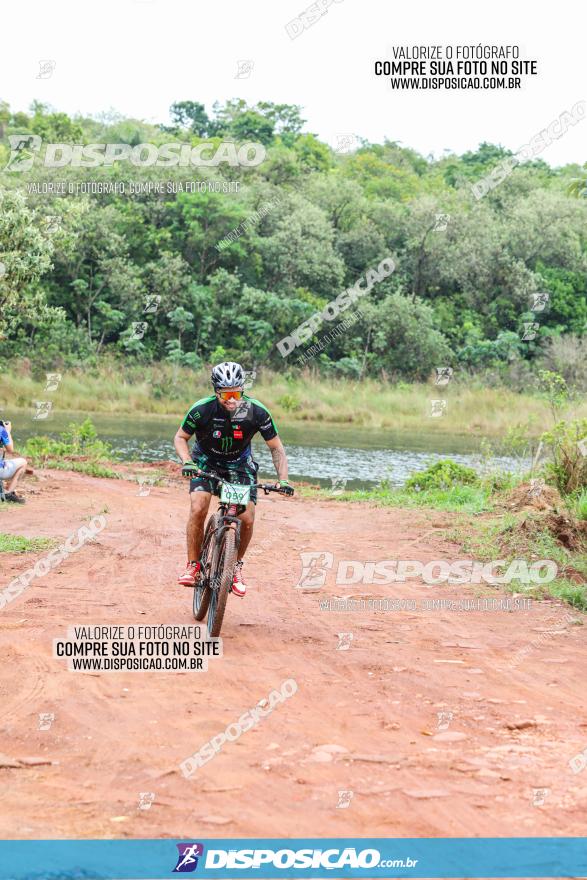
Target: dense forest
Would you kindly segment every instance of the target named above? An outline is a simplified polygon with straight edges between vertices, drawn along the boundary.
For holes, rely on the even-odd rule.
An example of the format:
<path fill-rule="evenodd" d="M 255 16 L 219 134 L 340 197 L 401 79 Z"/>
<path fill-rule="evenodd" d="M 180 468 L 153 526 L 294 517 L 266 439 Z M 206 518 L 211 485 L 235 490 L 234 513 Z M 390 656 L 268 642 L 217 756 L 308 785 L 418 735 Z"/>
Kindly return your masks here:
<path fill-rule="evenodd" d="M 471 187 L 511 153 L 499 146 L 483 142 L 475 152 L 425 157 L 393 140 L 376 145 L 352 136 L 333 149 L 306 130 L 301 107 L 263 102 L 253 107 L 234 99 L 207 111 L 201 103 L 185 100 L 170 107 L 171 125 L 151 125 L 109 113 L 96 118 L 70 117 L 37 102 L 24 114 L 0 102 L 0 241 L 0 354 L 4 362 L 25 357 L 46 369 L 119 359 L 141 363 L 164 361 L 195 368 L 225 358 L 296 372 L 296 357 L 332 328 L 326 321 L 293 355 L 283 359 L 276 343 L 389 257 L 396 267 L 360 299 L 360 315 L 309 361 L 311 368 L 336 376 L 425 380 L 438 364 L 518 389 L 531 386 L 540 366 L 555 370 L 578 388 L 587 388 L 587 205 L 581 165 L 552 168 L 541 159 L 524 162 L 480 200 L 474 197 Z M 258 166 L 160 167 L 118 162 L 104 166 L 46 168 L 37 154 L 29 171 L 10 169 L 10 136 L 34 134 L 46 144 L 182 144 L 259 142 L 267 155 Z M 159 191 L 88 193 L 47 194 L 42 186 L 50 181 L 160 183 Z M 209 182 L 193 193 L 178 185 L 193 180 Z"/>

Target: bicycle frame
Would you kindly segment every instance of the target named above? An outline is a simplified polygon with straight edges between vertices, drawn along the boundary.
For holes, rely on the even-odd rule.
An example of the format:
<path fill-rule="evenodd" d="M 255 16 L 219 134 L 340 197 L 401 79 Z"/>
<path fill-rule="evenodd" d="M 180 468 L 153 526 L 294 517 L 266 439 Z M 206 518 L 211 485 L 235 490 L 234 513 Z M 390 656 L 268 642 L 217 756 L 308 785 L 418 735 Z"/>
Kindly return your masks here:
<path fill-rule="evenodd" d="M 218 519 L 214 529 L 210 536 L 210 541 L 214 541 L 213 551 L 215 556 L 221 544 L 224 535 L 227 529 L 235 527 L 235 543 L 237 548 L 240 546 L 241 522 L 239 516 L 246 511 L 246 506 L 220 501 L 218 509 L 215 515 Z M 216 480 L 220 484 L 228 482 L 213 472 L 201 472 Z M 203 558 L 208 548 L 204 545 L 201 550 L 200 557 Z M 209 583 L 210 589 L 217 589 L 217 584 Z"/>
<path fill-rule="evenodd" d="M 210 633 L 219 634 L 225 612 L 227 593 L 231 588 L 227 585 L 226 576 L 227 569 L 223 555 L 228 551 L 231 562 L 228 567 L 236 561 L 240 542 L 242 523 L 240 517 L 247 509 L 248 504 L 241 504 L 220 500 L 218 509 L 206 522 L 204 533 L 204 540 L 199 556 L 200 576 L 194 590 L 193 610 L 196 620 L 203 620 L 208 612 L 208 628 Z M 213 471 L 203 471 L 198 468 L 181 471 L 186 476 L 199 476 L 214 479 L 218 485 L 233 485 Z M 251 484 L 250 489 L 261 489 L 266 496 L 270 492 L 293 495 L 293 487 L 270 484 Z M 229 529 L 234 530 L 234 541 L 228 541 L 229 550 L 227 551 L 227 534 Z M 220 610 L 217 618 L 218 606 Z"/>
<path fill-rule="evenodd" d="M 236 532 L 236 542 L 237 548 L 240 544 L 240 533 L 242 524 L 239 518 L 237 505 L 220 502 L 217 514 L 219 521 L 213 533 L 217 547 L 220 543 L 224 532 L 234 524 Z M 242 507 L 241 513 L 245 511 L 246 507 Z"/>

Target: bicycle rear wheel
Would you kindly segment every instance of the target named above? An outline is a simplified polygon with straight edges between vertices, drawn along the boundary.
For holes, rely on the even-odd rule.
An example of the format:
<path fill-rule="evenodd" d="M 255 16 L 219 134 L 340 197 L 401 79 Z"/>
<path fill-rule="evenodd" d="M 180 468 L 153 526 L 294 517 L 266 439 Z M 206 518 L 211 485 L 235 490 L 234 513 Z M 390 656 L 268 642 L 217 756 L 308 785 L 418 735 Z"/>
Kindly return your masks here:
<path fill-rule="evenodd" d="M 210 580 L 211 570 L 213 566 L 214 548 L 214 533 L 218 518 L 214 515 L 210 517 L 206 526 L 200 559 L 200 575 L 196 586 L 194 590 L 193 601 L 193 613 L 196 620 L 200 621 L 204 619 L 208 610 L 211 592 L 210 587 Z"/>
<path fill-rule="evenodd" d="M 237 553 L 235 530 L 227 527 L 218 551 L 217 562 L 210 584 L 210 595 L 207 625 L 209 637 L 219 637 L 223 621 L 228 595 L 232 582 Z"/>

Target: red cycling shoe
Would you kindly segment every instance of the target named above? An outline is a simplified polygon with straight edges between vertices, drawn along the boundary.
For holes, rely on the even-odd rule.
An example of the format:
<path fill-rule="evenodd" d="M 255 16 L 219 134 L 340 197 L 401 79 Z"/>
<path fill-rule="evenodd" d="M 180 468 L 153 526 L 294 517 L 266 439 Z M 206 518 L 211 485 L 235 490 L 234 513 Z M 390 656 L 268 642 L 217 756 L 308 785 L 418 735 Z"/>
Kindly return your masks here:
<path fill-rule="evenodd" d="M 196 586 L 196 582 L 198 578 L 200 570 L 200 562 L 192 562 L 188 561 L 185 572 L 178 578 L 178 584 L 192 588 Z"/>
<path fill-rule="evenodd" d="M 234 574 L 233 573 L 232 591 L 237 597 L 245 597 L 247 587 L 242 578 L 242 572 L 243 560 L 238 560 L 235 565 Z"/>

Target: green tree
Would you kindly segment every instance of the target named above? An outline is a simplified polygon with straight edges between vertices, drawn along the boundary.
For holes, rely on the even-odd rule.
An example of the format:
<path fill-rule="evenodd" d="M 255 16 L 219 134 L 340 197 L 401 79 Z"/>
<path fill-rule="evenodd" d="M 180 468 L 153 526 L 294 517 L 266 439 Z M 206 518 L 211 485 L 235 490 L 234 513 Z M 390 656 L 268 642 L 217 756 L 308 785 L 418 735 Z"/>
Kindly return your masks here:
<path fill-rule="evenodd" d="M 24 197 L 19 192 L 10 192 L 0 189 L 0 339 L 10 328 L 10 333 L 14 334 L 18 326 L 28 316 L 46 307 L 45 299 L 37 285 L 42 276 L 50 270 L 53 247 L 50 237 L 40 229 L 35 212 L 27 207 Z"/>
<path fill-rule="evenodd" d="M 242 205 L 233 202 L 220 193 L 210 192 L 206 193 L 180 193 L 172 204 L 169 218 L 174 246 L 179 249 L 183 258 L 195 273 L 198 280 L 202 283 L 224 260 L 224 253 L 215 248 L 241 221 L 247 215 Z"/>
<path fill-rule="evenodd" d="M 199 102 L 191 101 L 173 102 L 170 108 L 170 115 L 175 125 L 185 129 L 187 128 L 193 133 L 201 137 L 205 138 L 215 133 L 214 128 L 203 104 Z"/>
<path fill-rule="evenodd" d="M 167 314 L 167 318 L 172 328 L 176 330 L 177 334 L 177 339 L 171 340 L 167 343 L 168 353 L 168 359 L 175 363 L 184 363 L 182 340 L 184 335 L 194 324 L 194 315 L 182 307 L 178 307 Z"/>
<path fill-rule="evenodd" d="M 11 118 L 10 108 L 8 103 L 4 101 L 0 101 L 0 139 L 5 137 L 6 130 Z"/>
<path fill-rule="evenodd" d="M 239 142 L 249 141 L 258 142 L 267 145 L 273 141 L 274 133 L 274 122 L 271 120 L 252 110 L 248 110 L 235 118 L 232 122 L 229 130 L 231 135 Z"/>
<path fill-rule="evenodd" d="M 47 106 L 35 101 L 32 106 L 33 114 L 30 124 L 31 131 L 40 136 L 45 143 L 78 143 L 83 141 L 84 132 L 80 124 L 71 120 L 65 113 L 49 112 Z"/>
<path fill-rule="evenodd" d="M 284 144 L 291 147 L 301 132 L 305 121 L 300 114 L 302 109 L 300 105 L 279 104 L 261 101 L 254 108 L 258 113 L 264 116 L 272 122 L 274 126 L 275 133 L 279 135 Z"/>
<path fill-rule="evenodd" d="M 96 332 L 98 340 L 95 354 L 99 355 L 104 344 L 108 337 L 114 335 L 126 322 L 126 317 L 123 311 L 114 308 L 107 302 L 99 300 L 95 304 L 95 308 L 96 316 L 94 322 L 94 328 Z"/>
<path fill-rule="evenodd" d="M 386 296 L 384 300 L 376 305 L 369 302 L 362 303 L 360 309 L 371 329 L 370 347 L 367 351 L 367 359 L 372 369 L 382 369 L 389 373 L 417 380 L 426 380 L 437 366 L 449 365 L 454 358 L 446 340 L 436 327 L 433 310 L 425 302 L 396 293 Z"/>
<path fill-rule="evenodd" d="M 304 134 L 297 138 L 294 147 L 294 151 L 297 155 L 302 167 L 309 170 L 321 172 L 328 171 L 333 165 L 330 148 L 323 144 L 312 134 Z"/>
<path fill-rule="evenodd" d="M 286 291 L 300 287 L 306 287 L 320 295 L 335 295 L 340 291 L 344 276 L 344 265 L 334 248 L 334 232 L 323 211 L 296 194 L 284 199 L 279 208 L 267 216 L 267 234 L 259 235 L 256 240 L 256 246 L 263 262 L 262 278 L 264 289 Z"/>
<path fill-rule="evenodd" d="M 94 311 L 97 302 L 109 303 L 112 308 L 124 312 L 131 319 L 134 313 L 141 314 L 144 290 L 138 267 L 129 260 L 124 236 L 118 228 L 121 218 L 113 206 L 90 210 L 87 203 L 84 209 L 76 218 L 76 229 L 74 238 L 55 254 L 55 273 L 59 282 L 51 286 L 50 303 L 63 307 L 78 327 L 84 324 L 89 340 L 98 342 L 102 334 L 93 325 Z"/>

